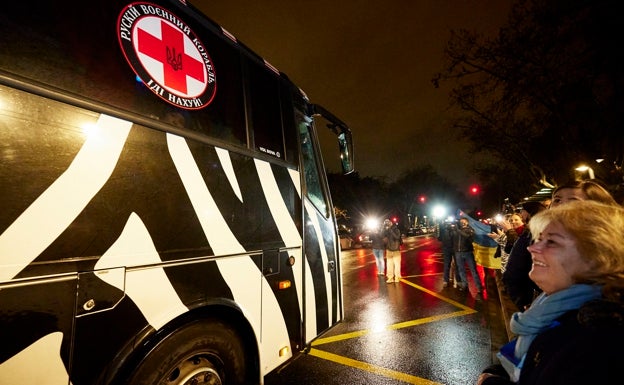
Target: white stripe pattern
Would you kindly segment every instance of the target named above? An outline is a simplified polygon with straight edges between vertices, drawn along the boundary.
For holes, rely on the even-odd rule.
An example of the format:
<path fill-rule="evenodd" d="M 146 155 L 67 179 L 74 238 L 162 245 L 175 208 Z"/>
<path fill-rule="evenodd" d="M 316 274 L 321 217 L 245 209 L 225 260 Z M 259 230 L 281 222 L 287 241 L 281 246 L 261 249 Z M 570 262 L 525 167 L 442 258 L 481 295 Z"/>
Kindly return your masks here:
<path fill-rule="evenodd" d="M 235 301 L 240 305 L 243 312 L 252 325 L 258 339 L 263 342 L 259 344 L 261 351 L 261 366 L 264 371 L 269 371 L 285 361 L 289 357 L 279 357 L 275 349 L 280 346 L 289 346 L 289 339 L 286 324 L 276 299 L 266 281 L 257 267 L 248 256 L 218 259 L 217 265 L 223 277 L 232 291 Z M 184 138 L 168 134 L 167 137 L 170 153 L 197 215 L 204 232 L 215 255 L 244 254 L 246 251 L 233 234 L 222 215 L 204 181 Z M 262 313 L 272 316 L 267 325 L 262 322 Z M 262 293 L 272 293 L 263 297 Z"/>
<path fill-rule="evenodd" d="M 13 278 L 44 251 L 71 223 L 82 211 L 107 181 L 116 165 L 132 124 L 128 122 L 102 114 L 77 155 L 66 171 L 39 196 L 0 236 L 0 281 L 9 280 Z M 9 260 L 14 262 L 9 265 Z"/>
<path fill-rule="evenodd" d="M 187 307 L 183 304 L 172 285 L 162 267 L 152 267 L 144 269 L 131 271 L 126 274 L 125 287 L 119 287 L 120 283 L 116 281 L 107 279 L 109 275 L 101 273 L 98 277 L 109 284 L 125 292 L 137 306 L 150 325 L 157 330 L 172 319 L 188 311 Z M 155 264 L 162 262 L 149 233 L 144 224 L 136 214 L 132 213 L 118 239 L 103 255 L 94 266 L 97 270 L 131 265 L 136 266 Z"/>

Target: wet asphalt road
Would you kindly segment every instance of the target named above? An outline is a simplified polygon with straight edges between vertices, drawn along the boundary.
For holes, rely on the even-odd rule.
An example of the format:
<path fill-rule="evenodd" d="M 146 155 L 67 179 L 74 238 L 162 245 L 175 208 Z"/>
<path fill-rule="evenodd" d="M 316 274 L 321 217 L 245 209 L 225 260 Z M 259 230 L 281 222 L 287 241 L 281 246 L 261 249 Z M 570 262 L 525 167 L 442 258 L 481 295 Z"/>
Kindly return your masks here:
<path fill-rule="evenodd" d="M 345 320 L 317 339 L 308 354 L 302 355 L 288 365 L 266 377 L 265 385 L 326 385 L 365 384 L 370 385 L 419 384 L 472 385 L 483 368 L 494 362 L 494 352 L 508 340 L 494 277 L 480 269 L 486 278 L 486 291 L 479 297 L 471 279 L 468 291 L 461 292 L 451 286 L 442 288 L 442 259 L 438 242 L 431 235 L 406 238 L 402 251 L 402 280 L 398 283 L 387 284 L 384 277 L 378 277 L 371 249 L 346 250 L 342 252 Z"/>

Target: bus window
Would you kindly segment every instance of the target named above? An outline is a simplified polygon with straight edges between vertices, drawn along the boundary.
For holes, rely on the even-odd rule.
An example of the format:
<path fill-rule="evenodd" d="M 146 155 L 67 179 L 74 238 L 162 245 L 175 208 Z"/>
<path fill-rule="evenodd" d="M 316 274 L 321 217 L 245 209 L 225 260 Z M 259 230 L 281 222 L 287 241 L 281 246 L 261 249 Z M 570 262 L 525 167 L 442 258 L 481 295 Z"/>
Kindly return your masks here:
<path fill-rule="evenodd" d="M 317 127 L 326 127 L 328 131 L 322 130 L 318 131 L 320 143 L 324 143 L 323 138 L 330 130 L 333 135 L 326 135 L 330 138 L 325 140 L 333 143 L 337 137 L 338 141 L 339 157 L 338 158 L 342 173 L 346 175 L 354 171 L 353 146 L 352 135 L 350 129 L 339 119 L 325 108 L 319 105 L 311 105 L 311 114 L 315 119 Z M 324 164 L 328 167 L 328 162 Z"/>
<path fill-rule="evenodd" d="M 298 153 L 298 137 L 294 114 L 292 112 L 294 103 L 293 98 L 301 98 L 300 91 L 296 89 L 297 95 L 291 95 L 291 88 L 282 83 L 280 90 L 280 97 L 282 113 L 282 120 L 284 136 L 285 152 L 285 160 L 291 164 L 296 165 L 299 163 Z"/>
<path fill-rule="evenodd" d="M 255 149 L 263 153 L 282 159 L 284 158 L 284 151 L 279 93 L 277 76 L 262 65 L 249 61 L 249 76 L 250 104 L 251 110 L 250 117 L 253 134 Z"/>
<path fill-rule="evenodd" d="M 299 125 L 300 138 L 301 142 L 302 163 L 306 185 L 306 194 L 310 200 L 325 217 L 329 215 L 326 198 L 321 185 L 321 178 L 319 174 L 319 168 L 316 161 L 315 149 L 313 145 L 314 136 L 308 119 L 302 116 Z"/>

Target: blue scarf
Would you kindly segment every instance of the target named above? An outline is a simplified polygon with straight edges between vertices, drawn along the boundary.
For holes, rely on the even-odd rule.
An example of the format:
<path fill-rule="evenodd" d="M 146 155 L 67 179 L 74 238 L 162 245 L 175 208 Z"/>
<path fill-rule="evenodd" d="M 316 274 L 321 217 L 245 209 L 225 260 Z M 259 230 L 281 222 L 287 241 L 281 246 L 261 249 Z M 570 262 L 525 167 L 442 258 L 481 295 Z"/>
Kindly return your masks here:
<path fill-rule="evenodd" d="M 518 380 L 520 370 L 529 347 L 536 336 L 548 329 L 558 325 L 556 319 L 568 311 L 579 309 L 584 303 L 601 297 L 601 291 L 602 287 L 597 285 L 575 284 L 568 288 L 550 295 L 543 293 L 537 297 L 526 311 L 513 313 L 510 323 L 510 330 L 518 336 L 517 339 L 504 346 L 498 355 L 500 359 L 505 357 L 507 362 L 503 362 L 505 368 L 514 382 Z M 513 357 L 511 357 L 511 349 L 513 349 Z"/>

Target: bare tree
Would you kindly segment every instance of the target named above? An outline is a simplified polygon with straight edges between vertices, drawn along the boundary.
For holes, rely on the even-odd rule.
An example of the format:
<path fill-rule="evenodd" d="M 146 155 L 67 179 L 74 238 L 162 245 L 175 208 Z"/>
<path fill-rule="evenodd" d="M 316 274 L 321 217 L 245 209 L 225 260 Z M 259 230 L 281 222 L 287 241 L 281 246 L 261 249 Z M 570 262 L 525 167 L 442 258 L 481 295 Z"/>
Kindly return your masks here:
<path fill-rule="evenodd" d="M 452 82 L 451 103 L 465 112 L 455 123 L 460 134 L 472 142 L 474 151 L 487 151 L 505 163 L 503 168 L 528 186 L 537 186 L 540 180 L 560 183 L 570 177 L 575 164 L 602 158 L 609 167 L 598 175 L 612 184 L 622 182 L 621 173 L 614 172 L 622 163 L 624 142 L 621 127 L 623 109 L 622 100 L 622 40 L 618 31 L 618 17 L 615 0 L 517 0 L 513 6 L 506 26 L 501 28 L 496 38 L 488 39 L 466 30 L 454 32 L 445 51 L 448 63 L 442 72 L 435 75 L 433 82 L 436 87 L 442 82 Z"/>

